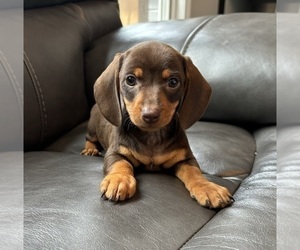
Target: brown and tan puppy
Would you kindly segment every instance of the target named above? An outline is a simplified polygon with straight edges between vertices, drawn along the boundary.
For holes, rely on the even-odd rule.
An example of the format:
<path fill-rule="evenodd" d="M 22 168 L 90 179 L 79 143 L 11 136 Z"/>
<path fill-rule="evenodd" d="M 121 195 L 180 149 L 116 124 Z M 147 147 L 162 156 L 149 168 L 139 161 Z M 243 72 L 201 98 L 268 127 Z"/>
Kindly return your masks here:
<path fill-rule="evenodd" d="M 184 183 L 190 194 L 194 198 L 203 206 L 211 208 L 221 208 L 230 205 L 234 200 L 227 189 L 209 181 L 202 174 L 200 168 L 190 148 L 184 129 L 188 128 L 202 116 L 208 104 L 211 93 L 211 88 L 189 58 L 184 56 L 168 45 L 158 42 L 151 41 L 138 44 L 124 53 L 116 55 L 112 62 L 95 83 L 94 90 L 96 105 L 92 108 L 91 115 L 88 125 L 88 131 L 86 144 L 82 154 L 87 155 L 97 155 L 102 147 L 106 150 L 104 161 L 105 177 L 100 186 L 100 191 L 105 198 L 114 201 L 122 201 L 131 197 L 135 194 L 137 185 L 134 175 L 134 169 L 139 167 L 148 170 L 173 169 L 176 176 Z"/>

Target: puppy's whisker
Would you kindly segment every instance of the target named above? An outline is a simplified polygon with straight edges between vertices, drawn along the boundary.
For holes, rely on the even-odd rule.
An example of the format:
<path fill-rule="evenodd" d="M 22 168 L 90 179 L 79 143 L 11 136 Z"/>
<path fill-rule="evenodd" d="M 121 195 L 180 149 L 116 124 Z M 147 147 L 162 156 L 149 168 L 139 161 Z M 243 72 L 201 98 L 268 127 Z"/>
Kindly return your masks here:
<path fill-rule="evenodd" d="M 135 126 L 130 119 L 129 114 L 127 112 L 124 114 L 123 121 L 123 127 L 124 127 L 126 131 L 130 131 L 130 129 L 135 127 Z"/>

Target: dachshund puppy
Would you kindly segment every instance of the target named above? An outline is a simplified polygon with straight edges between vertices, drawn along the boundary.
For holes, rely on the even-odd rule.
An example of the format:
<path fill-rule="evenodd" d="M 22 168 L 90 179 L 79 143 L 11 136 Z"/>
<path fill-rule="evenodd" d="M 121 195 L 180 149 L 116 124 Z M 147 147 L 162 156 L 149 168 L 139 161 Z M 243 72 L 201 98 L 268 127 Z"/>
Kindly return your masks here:
<path fill-rule="evenodd" d="M 85 148 L 81 153 L 85 155 L 98 155 L 101 147 L 105 149 L 104 166 L 105 177 L 99 186 L 102 196 L 111 201 L 122 201 L 132 197 L 135 193 L 137 184 L 134 175 L 134 169 L 139 167 L 148 170 L 172 169 L 177 177 L 182 181 L 192 197 L 196 199 L 202 206 L 210 208 L 223 208 L 235 201 L 227 189 L 209 181 L 202 174 L 200 168 L 190 148 L 184 129 L 188 128 L 202 116 L 208 104 L 211 93 L 211 88 L 189 58 L 184 56 L 168 45 L 158 42 L 151 41 L 141 43 L 133 47 L 124 53 L 117 54 L 109 66 L 97 80 L 94 86 L 96 105 L 92 108 L 89 122 Z"/>

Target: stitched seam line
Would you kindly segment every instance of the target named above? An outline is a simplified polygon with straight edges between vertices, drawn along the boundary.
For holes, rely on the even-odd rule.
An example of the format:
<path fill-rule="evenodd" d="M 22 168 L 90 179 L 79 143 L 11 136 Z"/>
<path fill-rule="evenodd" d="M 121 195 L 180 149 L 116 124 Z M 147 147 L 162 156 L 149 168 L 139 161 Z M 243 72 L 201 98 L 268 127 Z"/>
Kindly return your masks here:
<path fill-rule="evenodd" d="M 37 97 L 39 103 L 39 107 L 40 111 L 42 128 L 41 129 L 41 143 L 43 142 L 45 137 L 46 137 L 47 131 L 47 125 L 48 127 L 47 120 L 47 111 L 43 94 L 42 89 L 36 74 L 32 65 L 25 51 L 24 50 L 25 62 L 26 68 L 27 68 L 34 86 L 34 87 Z"/>
<path fill-rule="evenodd" d="M 217 16 L 213 16 L 208 18 L 196 27 L 189 35 L 186 39 L 184 43 L 180 52 L 180 53 L 184 55 L 186 52 L 189 46 L 193 39 L 199 31 L 205 27 L 209 22 L 216 18 L 217 18 Z"/>
<path fill-rule="evenodd" d="M 22 118 L 23 112 L 23 92 L 17 79 L 16 75 L 15 75 L 13 70 L 7 59 L 3 53 L 4 52 L 0 51 L 0 61 L 9 78 L 14 90 L 17 100 L 19 109 L 19 113 Z"/>
<path fill-rule="evenodd" d="M 206 224 L 210 222 L 210 220 L 214 218 L 214 216 L 218 215 L 217 214 L 217 213 L 212 217 L 201 227 L 192 234 L 179 248 L 180 249 L 181 249 L 186 246 L 186 244 L 190 242 L 196 235 L 198 232 L 206 226 Z"/>

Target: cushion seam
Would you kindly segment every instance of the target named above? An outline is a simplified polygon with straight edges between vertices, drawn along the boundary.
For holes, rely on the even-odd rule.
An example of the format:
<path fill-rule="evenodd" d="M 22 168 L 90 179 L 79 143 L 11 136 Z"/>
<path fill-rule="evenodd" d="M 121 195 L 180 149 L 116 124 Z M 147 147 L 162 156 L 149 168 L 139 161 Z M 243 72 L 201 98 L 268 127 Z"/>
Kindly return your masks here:
<path fill-rule="evenodd" d="M 34 70 L 33 66 L 30 61 L 25 51 L 24 54 L 24 59 L 25 65 L 28 71 L 34 86 L 35 91 L 37 96 L 38 101 L 40 105 L 39 110 L 40 108 L 41 122 L 42 126 L 41 131 L 41 142 L 40 140 L 41 144 L 46 136 L 47 132 L 48 121 L 47 123 L 47 114 L 45 100 L 41 86 L 37 76 Z"/>
<path fill-rule="evenodd" d="M 203 29 L 206 25 L 216 18 L 218 17 L 216 16 L 212 16 L 214 17 L 209 17 L 204 21 L 197 26 L 187 37 L 184 43 L 180 52 L 180 53 L 184 55 L 186 53 L 189 46 L 193 39 L 199 31 Z"/>

